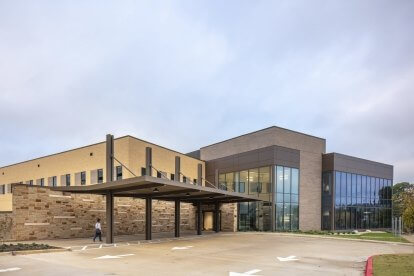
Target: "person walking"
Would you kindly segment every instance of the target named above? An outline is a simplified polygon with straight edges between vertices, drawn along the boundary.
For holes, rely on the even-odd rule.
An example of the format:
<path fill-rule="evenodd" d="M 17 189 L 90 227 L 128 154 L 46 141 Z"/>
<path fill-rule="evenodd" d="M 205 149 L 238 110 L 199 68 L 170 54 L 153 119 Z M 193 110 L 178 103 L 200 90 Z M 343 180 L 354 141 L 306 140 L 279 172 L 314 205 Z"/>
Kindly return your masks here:
<path fill-rule="evenodd" d="M 96 224 L 95 225 L 95 234 L 93 240 L 95 243 L 95 240 L 98 236 L 99 237 L 99 241 L 103 242 L 102 241 L 102 232 L 100 220 L 98 217 Z"/>

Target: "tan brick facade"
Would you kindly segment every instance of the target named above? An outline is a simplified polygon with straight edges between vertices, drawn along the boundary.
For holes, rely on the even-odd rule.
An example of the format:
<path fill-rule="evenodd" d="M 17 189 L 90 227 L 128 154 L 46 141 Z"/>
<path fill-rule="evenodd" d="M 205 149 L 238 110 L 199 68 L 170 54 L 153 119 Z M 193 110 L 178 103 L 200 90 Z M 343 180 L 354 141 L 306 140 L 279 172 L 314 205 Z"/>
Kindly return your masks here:
<path fill-rule="evenodd" d="M 106 144 L 103 142 L 39 158 L 0 168 L 0 185 L 9 187 L 11 183 L 21 183 L 28 184 L 31 180 L 34 185 L 39 186 L 42 178 L 45 186 L 50 186 L 52 182 L 52 178 L 56 177 L 57 186 L 66 186 L 66 175 L 70 175 L 71 186 L 76 186 L 80 185 L 80 172 L 85 172 L 86 181 L 85 185 L 97 184 L 97 170 L 101 169 L 104 177 L 103 182 L 106 182 L 106 163 L 105 156 Z M 114 140 L 114 151 L 115 159 L 114 166 L 121 166 L 120 162 L 127 167 L 122 169 L 122 179 L 130 178 L 134 176 L 141 176 L 141 168 L 145 167 L 145 151 L 146 147 L 152 147 L 152 166 L 158 170 L 164 172 L 169 179 L 175 171 L 175 157 L 180 157 L 181 161 L 180 172 L 190 180 L 198 179 L 198 165 L 201 164 L 203 177 L 205 174 L 205 162 L 157 145 L 129 136 L 124 136 Z M 8 211 L 12 210 L 12 205 L 9 188 L 7 189 L 6 195 L 0 194 L 0 211 Z M 153 169 L 151 174 L 156 175 L 155 169 Z"/>

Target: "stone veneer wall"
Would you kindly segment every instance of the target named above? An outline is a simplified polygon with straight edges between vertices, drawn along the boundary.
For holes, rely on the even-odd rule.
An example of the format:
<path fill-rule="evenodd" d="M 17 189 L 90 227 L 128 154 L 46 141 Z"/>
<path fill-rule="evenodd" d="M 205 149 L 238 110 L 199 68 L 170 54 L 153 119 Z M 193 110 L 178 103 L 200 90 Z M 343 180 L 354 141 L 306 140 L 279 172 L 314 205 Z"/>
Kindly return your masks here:
<path fill-rule="evenodd" d="M 226 204 L 221 204 L 220 208 L 221 212 L 221 231 L 230 232 L 236 232 L 237 230 L 237 204 L 235 203 L 230 203 Z M 214 212 L 216 206 L 212 205 L 203 205 L 202 208 L 203 211 L 210 211 Z"/>
<path fill-rule="evenodd" d="M 106 231 L 105 197 L 98 195 L 86 195 L 65 193 L 54 191 L 47 187 L 20 185 L 13 185 L 13 217 L 12 240 L 29 240 L 46 239 L 91 237 L 94 232 L 94 225 L 97 218 L 101 218 L 104 235 Z M 144 233 L 145 221 L 145 201 L 141 199 L 125 198 L 115 198 L 114 203 L 114 229 L 115 235 Z M 154 200 L 153 205 L 153 233 L 174 231 L 174 203 Z M 195 208 L 192 204 L 181 203 L 181 227 L 182 231 L 195 230 Z"/>
<path fill-rule="evenodd" d="M 94 226 L 97 218 L 101 219 L 104 235 L 106 231 L 105 196 L 76 194 L 53 191 L 48 187 L 32 186 L 18 184 L 13 185 L 13 212 L 9 215 L 13 217 L 11 240 L 27 240 L 92 237 L 94 230 Z M 141 199 L 125 198 L 114 198 L 114 235 L 135 234 L 143 234 L 145 226 L 145 201 Z M 153 232 L 174 232 L 174 203 L 170 202 L 154 200 L 152 209 L 153 213 L 153 219 L 152 224 Z M 181 203 L 181 231 L 195 230 L 196 216 L 196 207 L 188 203 Z M 221 207 L 222 213 L 222 231 L 235 231 L 237 216 L 236 204 L 225 204 Z"/>
<path fill-rule="evenodd" d="M 11 238 L 12 220 L 12 212 L 0 212 L 0 240 L 10 240 Z"/>

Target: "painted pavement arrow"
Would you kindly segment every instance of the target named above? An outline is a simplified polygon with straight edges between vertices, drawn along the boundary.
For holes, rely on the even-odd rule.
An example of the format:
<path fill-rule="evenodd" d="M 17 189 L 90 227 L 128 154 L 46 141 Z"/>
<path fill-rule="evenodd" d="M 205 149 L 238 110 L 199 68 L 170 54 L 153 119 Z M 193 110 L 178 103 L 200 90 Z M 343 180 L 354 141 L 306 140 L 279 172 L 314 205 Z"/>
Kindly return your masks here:
<path fill-rule="evenodd" d="M 96 259 L 120 259 L 120 258 L 134 255 L 136 254 L 125 254 L 123 255 L 106 255 L 99 257 L 93 258 Z"/>
<path fill-rule="evenodd" d="M 277 257 L 278 260 L 282 262 L 295 261 L 300 260 L 295 257 L 297 256 L 289 256 L 287 257 Z"/>

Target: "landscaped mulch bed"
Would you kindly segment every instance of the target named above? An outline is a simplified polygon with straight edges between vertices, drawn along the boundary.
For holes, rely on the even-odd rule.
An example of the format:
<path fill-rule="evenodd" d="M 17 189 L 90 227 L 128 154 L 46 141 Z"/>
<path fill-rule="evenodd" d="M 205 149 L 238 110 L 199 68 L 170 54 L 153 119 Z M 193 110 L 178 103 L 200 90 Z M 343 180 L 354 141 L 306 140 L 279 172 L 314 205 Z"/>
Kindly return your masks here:
<path fill-rule="evenodd" d="M 53 249 L 57 249 L 58 247 L 51 246 L 46 244 L 38 244 L 34 243 L 28 244 L 18 243 L 16 244 L 1 244 L 0 247 L 0 252 L 22 251 L 27 250 L 36 250 Z"/>

